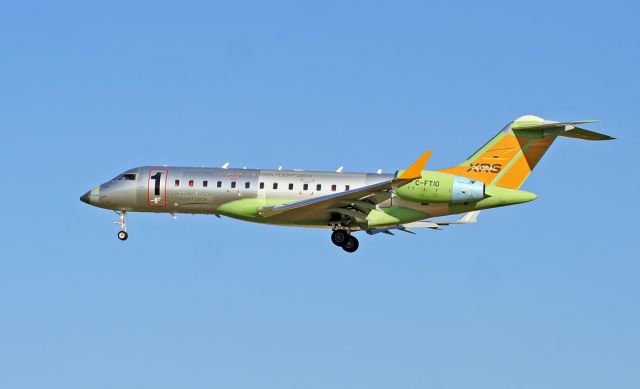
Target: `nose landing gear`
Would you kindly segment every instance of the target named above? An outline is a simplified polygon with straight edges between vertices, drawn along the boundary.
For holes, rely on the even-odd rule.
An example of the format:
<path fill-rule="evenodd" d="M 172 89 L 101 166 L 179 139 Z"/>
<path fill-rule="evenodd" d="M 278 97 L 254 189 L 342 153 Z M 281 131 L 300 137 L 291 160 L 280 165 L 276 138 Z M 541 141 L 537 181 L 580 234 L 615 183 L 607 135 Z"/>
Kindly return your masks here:
<path fill-rule="evenodd" d="M 127 240 L 128 236 L 127 227 L 127 212 L 125 211 L 115 211 L 118 216 L 119 220 L 113 223 L 119 225 L 121 230 L 118 232 L 117 237 L 122 241 L 123 241 Z"/>
<path fill-rule="evenodd" d="M 345 251 L 350 253 L 354 252 L 358 249 L 359 245 L 358 240 L 347 231 L 342 229 L 337 229 L 332 232 L 331 239 L 332 243 L 338 247 L 342 247 Z"/>

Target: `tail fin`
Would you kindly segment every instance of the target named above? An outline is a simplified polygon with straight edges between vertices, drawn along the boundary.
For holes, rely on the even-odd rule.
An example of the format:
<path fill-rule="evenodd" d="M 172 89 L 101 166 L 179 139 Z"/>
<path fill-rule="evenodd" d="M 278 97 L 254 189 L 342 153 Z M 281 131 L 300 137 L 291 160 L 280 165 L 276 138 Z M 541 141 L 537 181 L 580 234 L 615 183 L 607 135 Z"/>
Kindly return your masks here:
<path fill-rule="evenodd" d="M 609 140 L 615 138 L 576 127 L 577 124 L 589 123 L 595 121 L 566 122 L 562 123 L 550 121 L 531 115 L 527 115 L 519 118 L 509 124 L 487 143 L 469 158 L 457 166 L 442 170 L 444 172 L 466 177 L 489 184 L 494 184 L 501 187 L 519 189 L 526 179 L 556 138 L 560 136 L 590 140 Z"/>

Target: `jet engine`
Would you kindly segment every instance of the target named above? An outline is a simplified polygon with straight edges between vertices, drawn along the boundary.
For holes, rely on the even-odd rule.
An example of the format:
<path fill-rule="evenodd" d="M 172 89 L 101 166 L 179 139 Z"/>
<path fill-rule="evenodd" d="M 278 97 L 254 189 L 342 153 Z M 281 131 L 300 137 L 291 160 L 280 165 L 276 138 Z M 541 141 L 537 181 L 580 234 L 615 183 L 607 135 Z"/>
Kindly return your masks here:
<path fill-rule="evenodd" d="M 396 192 L 397 196 L 403 199 L 416 202 L 427 203 L 459 203 L 479 201 L 485 198 L 485 183 L 460 176 L 454 176 L 449 174 L 438 172 L 428 172 L 419 179 L 397 189 Z"/>

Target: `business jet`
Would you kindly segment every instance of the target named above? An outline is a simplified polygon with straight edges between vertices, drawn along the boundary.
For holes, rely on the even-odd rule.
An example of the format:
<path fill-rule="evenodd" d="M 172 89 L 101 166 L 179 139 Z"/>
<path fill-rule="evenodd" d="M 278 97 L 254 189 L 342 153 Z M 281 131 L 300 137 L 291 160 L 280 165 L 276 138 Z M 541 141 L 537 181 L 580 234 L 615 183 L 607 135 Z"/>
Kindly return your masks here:
<path fill-rule="evenodd" d="M 474 223 L 481 210 L 523 203 L 535 200 L 538 195 L 519 189 L 553 142 L 559 137 L 593 140 L 612 140 L 610 136 L 587 130 L 577 126 L 595 121 L 555 122 L 527 114 L 510 123 L 471 156 L 456 166 L 438 170 L 424 170 L 432 151 L 427 151 L 408 167 L 392 174 L 343 172 L 342 168 L 329 172 L 318 171 L 245 169 L 229 168 L 228 164 L 218 168 L 158 166 L 143 166 L 128 170 L 82 195 L 80 199 L 90 205 L 115 211 L 119 217 L 115 223 L 121 228 L 116 237 L 123 241 L 128 238 L 127 221 L 128 212 L 147 212 L 175 214 L 202 214 L 228 217 L 250 222 L 283 226 L 331 229 L 331 242 L 347 252 L 356 252 L 360 243 L 353 234 L 362 231 L 372 235 L 381 233 L 393 235 L 397 231 L 412 233 L 418 228 L 440 229 L 447 225 Z M 433 221 L 434 217 L 464 214 L 456 221 Z"/>

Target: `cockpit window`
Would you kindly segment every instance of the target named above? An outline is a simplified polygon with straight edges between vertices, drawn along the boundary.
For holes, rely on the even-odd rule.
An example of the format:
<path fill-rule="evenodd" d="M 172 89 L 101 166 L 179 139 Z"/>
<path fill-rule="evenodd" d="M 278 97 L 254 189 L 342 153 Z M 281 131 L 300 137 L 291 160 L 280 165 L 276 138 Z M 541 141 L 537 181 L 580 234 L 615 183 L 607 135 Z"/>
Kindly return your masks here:
<path fill-rule="evenodd" d="M 136 174 L 134 173 L 124 173 L 126 174 L 122 174 L 114 178 L 113 181 L 121 181 L 136 180 Z"/>

